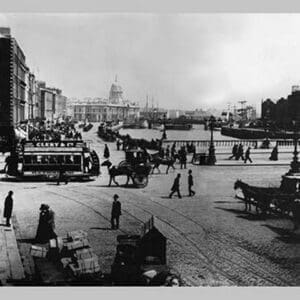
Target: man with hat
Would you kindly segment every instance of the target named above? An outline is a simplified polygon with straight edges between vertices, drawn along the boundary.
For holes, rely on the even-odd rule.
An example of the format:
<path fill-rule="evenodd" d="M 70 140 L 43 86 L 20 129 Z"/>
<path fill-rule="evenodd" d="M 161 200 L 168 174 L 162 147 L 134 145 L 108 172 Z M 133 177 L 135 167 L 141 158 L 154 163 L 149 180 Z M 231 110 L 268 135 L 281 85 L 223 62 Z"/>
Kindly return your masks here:
<path fill-rule="evenodd" d="M 119 227 L 119 218 L 121 214 L 121 205 L 120 201 L 118 201 L 119 196 L 116 194 L 113 196 L 114 200 L 112 204 L 111 219 L 111 229 L 118 229 Z"/>
<path fill-rule="evenodd" d="M 5 200 L 4 207 L 4 216 L 6 219 L 6 226 L 10 227 L 10 219 L 12 215 L 13 205 L 13 201 L 12 194 L 13 196 L 13 191 L 9 191 L 8 195 Z"/>
<path fill-rule="evenodd" d="M 180 180 L 181 174 L 179 173 L 178 172 L 177 176 L 174 181 L 173 185 L 171 189 L 171 194 L 170 192 L 169 198 L 172 198 L 172 195 L 176 192 L 177 192 L 178 198 L 182 198 L 180 192 Z"/>

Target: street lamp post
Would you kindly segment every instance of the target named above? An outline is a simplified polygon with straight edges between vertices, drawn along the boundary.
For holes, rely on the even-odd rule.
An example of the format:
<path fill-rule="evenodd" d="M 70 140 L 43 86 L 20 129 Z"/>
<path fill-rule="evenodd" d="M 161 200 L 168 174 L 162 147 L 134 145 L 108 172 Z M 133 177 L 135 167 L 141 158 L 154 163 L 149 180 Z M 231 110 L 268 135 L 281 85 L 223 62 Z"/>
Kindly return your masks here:
<path fill-rule="evenodd" d="M 163 127 L 164 125 L 162 139 L 167 139 L 166 130 L 166 114 L 164 114 L 163 117 Z"/>
<path fill-rule="evenodd" d="M 289 172 L 294 174 L 296 173 L 300 173 L 299 163 L 298 158 L 298 137 L 297 122 L 295 121 L 293 121 L 294 129 L 294 150 L 293 155 L 294 153 L 293 159 L 291 163 L 291 168 Z"/>
<path fill-rule="evenodd" d="M 211 116 L 209 119 L 209 125 L 211 133 L 211 136 L 209 149 L 208 162 L 207 160 L 208 165 L 215 165 L 216 161 L 215 150 L 213 138 L 213 132 L 215 121 L 216 121 L 214 116 Z"/>
<path fill-rule="evenodd" d="M 288 193 L 298 193 L 299 191 L 300 175 L 300 167 L 298 159 L 298 131 L 296 125 L 297 125 L 296 121 L 293 121 L 294 129 L 294 146 L 293 159 L 290 165 L 291 166 L 290 170 L 286 174 L 282 176 L 282 179 L 280 188 L 284 191 Z"/>

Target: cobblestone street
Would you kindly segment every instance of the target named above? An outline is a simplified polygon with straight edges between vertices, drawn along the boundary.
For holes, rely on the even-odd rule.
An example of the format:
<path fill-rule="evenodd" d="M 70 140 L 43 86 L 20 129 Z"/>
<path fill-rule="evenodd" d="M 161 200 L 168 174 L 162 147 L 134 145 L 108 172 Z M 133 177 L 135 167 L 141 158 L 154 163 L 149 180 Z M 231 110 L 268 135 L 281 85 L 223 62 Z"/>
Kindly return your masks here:
<path fill-rule="evenodd" d="M 109 272 L 115 254 L 116 236 L 122 233 L 139 234 L 142 223 L 147 221 L 150 216 L 155 215 L 155 226 L 168 238 L 168 264 L 181 274 L 187 285 L 220 286 L 292 286 L 300 284 L 299 260 L 299 234 L 293 236 L 289 233 L 293 226 L 290 219 L 273 216 L 261 219 L 254 212 L 245 214 L 243 203 L 235 197 L 233 186 L 236 179 L 241 179 L 250 184 L 266 186 L 278 186 L 282 175 L 287 171 L 288 166 L 213 166 L 187 166 L 193 170 L 196 195 L 192 197 L 187 197 L 187 170 L 180 170 L 177 164 L 176 169 L 165 176 L 163 166 L 162 173 L 150 175 L 148 187 L 141 189 L 118 187 L 107 187 L 108 181 L 107 170 L 102 168 L 102 174 L 96 181 L 84 182 L 72 182 L 67 185 L 59 185 L 49 182 L 22 182 L 0 181 L 0 196 L 3 200 L 8 190 L 14 190 L 14 209 L 22 241 L 34 238 L 37 226 L 40 203 L 47 203 L 56 212 L 56 233 L 61 236 L 72 230 L 81 229 L 88 231 L 90 243 L 99 257 L 101 267 L 104 272 Z M 122 205 L 121 228 L 115 231 L 110 230 L 110 216 L 112 197 L 115 192 L 119 194 Z M 175 197 L 168 199 L 168 193 L 178 171 L 182 174 L 181 183 L 182 200 Z M 95 140 L 92 145 L 102 158 L 104 143 L 97 138 L 94 130 L 83 138 Z M 121 151 L 115 151 L 115 144 L 109 144 L 113 163 L 118 163 L 125 154 Z M 121 177 L 117 179 L 120 184 L 126 180 Z"/>

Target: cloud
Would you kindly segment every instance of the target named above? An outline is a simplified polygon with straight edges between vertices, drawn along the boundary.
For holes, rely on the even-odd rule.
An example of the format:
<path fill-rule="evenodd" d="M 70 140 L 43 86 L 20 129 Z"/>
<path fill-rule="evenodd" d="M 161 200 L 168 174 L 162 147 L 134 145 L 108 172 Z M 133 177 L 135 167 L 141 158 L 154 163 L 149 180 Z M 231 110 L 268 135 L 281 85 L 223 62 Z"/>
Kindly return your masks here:
<path fill-rule="evenodd" d="M 0 15 L 0 24 L 11 25 L 12 31 L 25 53 L 29 67 L 37 72 L 38 77 L 49 84 L 61 88 L 67 96 L 86 97 L 84 96 L 107 97 L 110 86 L 116 74 L 127 98 L 144 103 L 147 94 L 164 107 L 189 109 L 213 106 L 226 107 L 227 102 L 236 103 L 241 99 L 253 104 L 260 103 L 261 98 L 286 96 L 291 85 L 299 82 L 300 72 L 297 59 L 300 48 L 298 33 L 300 19 L 299 15 L 229 14 L 13 14 Z"/>

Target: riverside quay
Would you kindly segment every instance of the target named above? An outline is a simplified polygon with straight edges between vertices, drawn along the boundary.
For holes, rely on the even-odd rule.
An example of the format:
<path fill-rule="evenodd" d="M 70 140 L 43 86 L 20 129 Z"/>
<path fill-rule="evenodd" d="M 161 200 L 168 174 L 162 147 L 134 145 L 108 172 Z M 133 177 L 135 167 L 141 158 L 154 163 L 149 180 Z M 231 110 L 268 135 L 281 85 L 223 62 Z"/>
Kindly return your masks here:
<path fill-rule="evenodd" d="M 174 15 L 92 14 L 87 16 L 62 14 L 0 14 L 0 200 L 0 286 L 107 286 L 117 288 L 121 286 L 160 287 L 300 287 L 299 253 L 300 233 L 300 165 L 298 157 L 300 124 L 298 104 L 299 89 L 294 86 L 284 108 L 294 105 L 280 122 L 269 111 L 265 103 L 262 114 L 257 107 L 272 95 L 276 99 L 300 78 L 298 70 L 294 65 L 295 55 L 299 53 L 298 32 L 300 17 L 296 15 L 278 17 L 263 15 L 178 14 Z M 284 41 L 273 33 L 278 31 L 286 36 Z M 288 52 L 284 46 L 290 42 L 293 46 Z M 252 44 L 259 45 L 259 51 L 254 50 Z M 274 72 L 274 68 L 285 72 Z"/>

